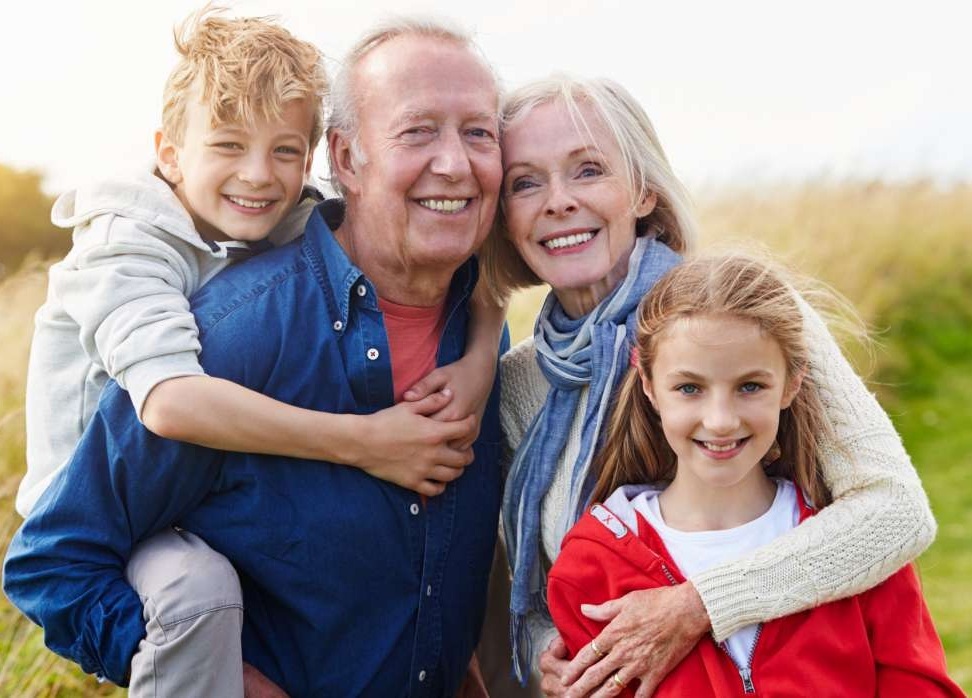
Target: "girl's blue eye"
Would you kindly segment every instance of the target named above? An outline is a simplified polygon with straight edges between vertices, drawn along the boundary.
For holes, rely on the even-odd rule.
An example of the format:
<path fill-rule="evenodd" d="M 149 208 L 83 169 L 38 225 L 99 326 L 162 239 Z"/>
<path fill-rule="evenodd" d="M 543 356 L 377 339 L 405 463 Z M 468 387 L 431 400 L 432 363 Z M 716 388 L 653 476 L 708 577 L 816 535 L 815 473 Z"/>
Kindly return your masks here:
<path fill-rule="evenodd" d="M 700 389 L 697 385 L 691 384 L 684 384 L 676 387 L 675 390 L 679 392 L 684 395 L 694 395 L 699 393 Z"/>
<path fill-rule="evenodd" d="M 299 156 L 303 155 L 303 151 L 301 149 L 291 146 L 282 146 L 277 149 L 281 154 Z"/>
<path fill-rule="evenodd" d="M 744 393 L 755 393 L 761 390 L 763 387 L 761 384 L 753 382 L 746 382 L 740 387 L 740 391 Z"/>

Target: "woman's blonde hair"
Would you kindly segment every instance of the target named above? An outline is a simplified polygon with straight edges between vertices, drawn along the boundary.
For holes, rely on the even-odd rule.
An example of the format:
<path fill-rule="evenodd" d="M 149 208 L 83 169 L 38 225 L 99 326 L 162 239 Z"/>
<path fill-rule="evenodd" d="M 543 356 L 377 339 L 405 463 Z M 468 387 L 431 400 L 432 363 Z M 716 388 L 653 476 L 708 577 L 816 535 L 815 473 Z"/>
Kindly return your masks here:
<path fill-rule="evenodd" d="M 676 252 L 686 252 L 695 245 L 696 225 L 688 193 L 673 172 L 649 117 L 630 93 L 617 83 L 603 78 L 583 79 L 558 75 L 528 84 L 505 95 L 501 107 L 501 129 L 506 130 L 536 107 L 558 101 L 566 106 L 579 130 L 591 134 L 591 128 L 584 116 L 583 107 L 589 107 L 613 136 L 622 155 L 623 173 L 631 199 L 632 209 L 653 193 L 658 200 L 653 211 L 637 222 L 636 235 L 653 234 Z M 502 203 L 492 230 L 482 249 L 480 259 L 485 277 L 496 297 L 502 300 L 513 290 L 543 283 L 522 259 L 508 237 Z"/>
<path fill-rule="evenodd" d="M 776 444 L 763 460 L 768 474 L 790 478 L 808 494 L 815 507 L 823 506 L 831 500 L 819 466 L 820 443 L 831 432 L 817 388 L 808 372 L 809 361 L 801 311 L 795 290 L 773 266 L 752 256 L 734 255 L 693 259 L 674 268 L 656 284 L 639 306 L 635 342 L 638 368 L 649 380 L 659 344 L 677 320 L 708 315 L 718 315 L 752 322 L 779 345 L 786 363 L 787 383 L 803 380 L 789 407 L 781 412 Z M 594 490 L 593 501 L 602 501 L 622 484 L 667 481 L 675 476 L 676 458 L 663 433 L 659 416 L 645 395 L 638 370 L 632 367 L 624 378 L 613 407 L 604 444 L 592 467 L 598 478 Z"/>

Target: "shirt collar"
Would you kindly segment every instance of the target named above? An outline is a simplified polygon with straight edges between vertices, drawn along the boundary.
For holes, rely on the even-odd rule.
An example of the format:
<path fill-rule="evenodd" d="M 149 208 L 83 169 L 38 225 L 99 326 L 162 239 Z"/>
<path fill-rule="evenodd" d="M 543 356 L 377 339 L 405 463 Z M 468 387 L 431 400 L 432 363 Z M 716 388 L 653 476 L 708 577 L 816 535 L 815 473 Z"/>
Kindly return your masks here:
<path fill-rule="evenodd" d="M 353 264 L 335 237 L 333 231 L 343 221 L 345 209 L 343 199 L 328 199 L 319 204 L 308 220 L 303 243 L 304 252 L 314 273 L 326 296 L 329 315 L 336 333 L 343 334 L 348 325 L 349 310 L 353 298 L 364 306 L 377 311 L 377 295 L 373 284 L 358 267 Z M 449 318 L 456 306 L 470 296 L 478 278 L 478 264 L 474 257 L 461 265 L 453 276 L 446 303 L 445 316 Z M 359 287 L 364 287 L 364 293 L 360 292 Z"/>

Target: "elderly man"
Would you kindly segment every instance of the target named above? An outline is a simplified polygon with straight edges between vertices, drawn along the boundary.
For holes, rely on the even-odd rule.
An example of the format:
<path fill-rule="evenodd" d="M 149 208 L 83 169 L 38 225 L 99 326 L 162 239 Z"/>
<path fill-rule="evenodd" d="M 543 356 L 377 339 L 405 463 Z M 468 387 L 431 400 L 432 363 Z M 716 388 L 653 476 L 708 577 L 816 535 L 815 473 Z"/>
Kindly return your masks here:
<path fill-rule="evenodd" d="M 14 602 L 45 628 L 47 646 L 121 685 L 144 633 L 142 602 L 125 580 L 125 566 L 136 542 L 174 525 L 201 538 L 235 564 L 244 598 L 243 658 L 292 696 L 453 696 L 463 680 L 479 634 L 500 500 L 499 433 L 495 388 L 484 417 L 473 464 L 439 496 L 427 499 L 354 469 L 326 463 L 215 451 L 155 437 L 140 426 L 127 396 L 111 384 L 69 467 L 59 476 L 12 543 L 5 569 L 5 589 Z M 230 269 L 206 286 L 194 300 L 206 370 L 290 403 L 324 411 L 369 413 L 391 405 L 401 371 L 416 363 L 428 368 L 454 360 L 464 351 L 469 297 L 476 280 L 475 263 L 467 260 L 485 237 L 494 214 L 501 177 L 497 114 L 497 89 L 493 75 L 464 35 L 434 24 L 403 22 L 368 35 L 352 52 L 338 90 L 334 119 L 328 135 L 333 172 L 346 198 L 346 211 L 333 201 L 313 213 L 302 239 Z"/>

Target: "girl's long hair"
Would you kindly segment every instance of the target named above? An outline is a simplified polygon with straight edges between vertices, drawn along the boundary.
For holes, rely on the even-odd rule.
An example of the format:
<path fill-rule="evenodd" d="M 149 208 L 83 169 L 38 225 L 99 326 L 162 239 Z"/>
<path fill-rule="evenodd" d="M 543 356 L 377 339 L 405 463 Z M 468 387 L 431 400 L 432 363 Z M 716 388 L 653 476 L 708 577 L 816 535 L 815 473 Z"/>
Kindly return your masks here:
<path fill-rule="evenodd" d="M 802 384 L 789 407 L 781 412 L 776 443 L 762 463 L 769 474 L 789 478 L 805 491 L 815 506 L 823 506 L 830 502 L 830 494 L 823 480 L 819 460 L 820 446 L 832 432 L 811 374 L 801 308 L 794 288 L 768 263 L 749 256 L 736 254 L 689 260 L 663 276 L 639 306 L 634 357 L 643 375 L 650 379 L 657 348 L 676 320 L 714 314 L 753 322 L 780 346 L 785 360 L 788 385 L 802 376 Z M 664 435 L 659 416 L 642 389 L 641 377 L 635 367 L 629 369 L 618 392 L 603 445 L 592 466 L 597 478 L 592 501 L 602 501 L 622 484 L 669 481 L 675 476 L 676 458 Z"/>

